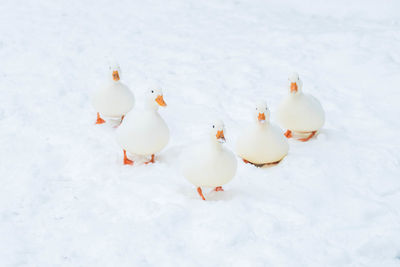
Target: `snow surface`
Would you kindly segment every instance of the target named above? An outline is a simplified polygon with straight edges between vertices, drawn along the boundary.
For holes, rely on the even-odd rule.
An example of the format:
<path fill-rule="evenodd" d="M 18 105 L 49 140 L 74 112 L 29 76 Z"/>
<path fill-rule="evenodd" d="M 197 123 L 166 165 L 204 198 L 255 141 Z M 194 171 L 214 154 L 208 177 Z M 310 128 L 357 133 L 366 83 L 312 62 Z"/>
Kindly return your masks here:
<path fill-rule="evenodd" d="M 203 1 L 194 0 L 102 1 L 6 1 L 0 1 L 0 161 L 0 266 L 400 266 L 400 142 L 398 138 L 400 109 L 400 1 L 251 1 L 237 0 Z M 304 83 L 303 90 L 318 97 L 326 111 L 326 124 L 319 136 L 306 144 L 290 140 L 290 153 L 277 167 L 261 169 L 239 162 L 237 175 L 224 192 L 207 192 L 205 202 L 198 197 L 194 187 L 185 180 L 179 172 L 181 152 L 195 142 L 207 137 L 208 122 L 216 117 L 222 118 L 226 125 L 227 146 L 233 148 L 241 129 L 251 122 L 253 104 L 260 99 L 269 102 L 274 122 L 277 105 L 287 92 L 287 77 L 291 71 L 298 71 Z M 113 123 L 95 126 L 95 112 L 89 102 L 89 94 L 106 79 L 107 59 L 110 55 L 117 59 L 122 69 L 121 78 L 134 91 L 139 106 L 145 89 L 154 85 L 162 86 L 168 107 L 159 111 L 171 128 L 171 140 L 154 165 L 143 165 L 145 159 L 139 158 L 134 167 L 122 165 L 122 153 L 115 140 Z"/>

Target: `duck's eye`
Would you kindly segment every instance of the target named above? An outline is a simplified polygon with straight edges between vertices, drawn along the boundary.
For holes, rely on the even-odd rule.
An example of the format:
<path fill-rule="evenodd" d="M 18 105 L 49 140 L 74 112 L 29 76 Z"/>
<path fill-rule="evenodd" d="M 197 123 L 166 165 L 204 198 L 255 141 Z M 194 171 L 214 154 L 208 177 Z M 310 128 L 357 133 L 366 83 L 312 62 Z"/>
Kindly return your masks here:
<path fill-rule="evenodd" d="M 215 125 L 211 126 L 214 128 L 215 128 Z"/>
<path fill-rule="evenodd" d="M 154 93 L 154 90 L 151 90 L 151 93 Z"/>

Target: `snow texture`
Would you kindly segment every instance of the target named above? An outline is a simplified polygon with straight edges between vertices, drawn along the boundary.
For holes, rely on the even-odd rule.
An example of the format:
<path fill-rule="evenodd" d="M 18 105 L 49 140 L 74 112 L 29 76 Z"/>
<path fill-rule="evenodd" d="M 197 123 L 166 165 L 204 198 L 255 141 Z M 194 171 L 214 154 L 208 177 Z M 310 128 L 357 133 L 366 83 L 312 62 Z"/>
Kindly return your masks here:
<path fill-rule="evenodd" d="M 400 111 L 400 1 L 253 1 L 235 0 L 203 1 L 193 0 L 105 1 L 2 0 L 0 4 L 0 161 L 0 266 L 331 266 L 400 266 L 400 140 L 398 136 Z M 208 201 L 201 201 L 194 187 L 181 176 L 179 160 L 186 148 L 208 137 L 208 123 L 217 117 L 225 120 L 227 147 L 233 149 L 240 131 L 253 121 L 251 108 L 261 100 L 268 101 L 272 114 L 271 121 L 276 122 L 276 108 L 287 92 L 287 77 L 293 71 L 298 71 L 304 83 L 303 90 L 318 97 L 326 112 L 326 123 L 318 137 L 305 144 L 290 139 L 290 153 L 277 167 L 259 168 L 239 162 L 237 176 L 225 188 L 225 192 L 204 192 Z M 143 104 L 143 92 L 151 86 L 162 86 L 168 107 L 159 111 L 171 129 L 171 139 L 166 149 L 156 157 L 157 164 L 144 165 L 145 158 L 135 158 L 135 166 L 122 166 L 122 152 L 115 140 L 115 121 L 95 127 L 96 114 L 89 102 L 89 94 L 107 80 L 109 57 L 115 58 L 121 66 L 121 80 L 131 88 L 139 106 Z"/>

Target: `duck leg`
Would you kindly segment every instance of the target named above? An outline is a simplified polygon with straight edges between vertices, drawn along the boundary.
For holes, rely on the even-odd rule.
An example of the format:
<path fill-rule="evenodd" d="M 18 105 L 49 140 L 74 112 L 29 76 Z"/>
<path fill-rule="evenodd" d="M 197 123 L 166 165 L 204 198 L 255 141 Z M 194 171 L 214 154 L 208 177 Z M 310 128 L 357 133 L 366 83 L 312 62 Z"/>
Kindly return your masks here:
<path fill-rule="evenodd" d="M 203 200 L 206 200 L 202 192 L 202 191 L 201 187 L 198 187 L 197 190 L 198 193 Z"/>
<path fill-rule="evenodd" d="M 99 112 L 97 112 L 97 117 L 96 124 L 101 124 L 105 123 L 105 120 L 101 118 Z"/>
<path fill-rule="evenodd" d="M 292 134 L 291 130 L 287 130 L 284 134 L 287 138 L 292 138 L 293 137 Z"/>
<path fill-rule="evenodd" d="M 114 128 L 118 128 L 122 123 L 123 120 L 125 116 L 124 114 L 121 118 L 120 123 L 118 125 L 114 126 Z"/>
<path fill-rule="evenodd" d="M 132 160 L 128 159 L 126 152 L 126 150 L 123 150 L 124 154 L 124 158 L 123 161 L 124 165 L 133 165 L 134 162 Z"/>
<path fill-rule="evenodd" d="M 317 131 L 312 131 L 310 135 L 306 138 L 299 139 L 299 141 L 305 142 L 309 140 L 314 136 L 315 136 L 315 135 Z"/>
<path fill-rule="evenodd" d="M 154 163 L 155 163 L 154 157 L 156 156 L 153 154 L 151 156 L 151 160 L 146 162 L 145 163 L 145 164 Z"/>
<path fill-rule="evenodd" d="M 223 186 L 218 186 L 213 190 L 218 191 L 223 191 L 225 190 L 221 187 Z"/>

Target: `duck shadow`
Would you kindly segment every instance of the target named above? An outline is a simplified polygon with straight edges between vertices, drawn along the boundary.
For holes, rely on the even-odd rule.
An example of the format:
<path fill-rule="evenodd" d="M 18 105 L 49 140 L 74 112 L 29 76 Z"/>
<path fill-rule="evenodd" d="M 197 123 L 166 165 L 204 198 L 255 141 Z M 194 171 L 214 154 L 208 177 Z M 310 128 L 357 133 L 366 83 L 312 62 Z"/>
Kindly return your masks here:
<path fill-rule="evenodd" d="M 216 191 L 213 189 L 204 194 L 206 201 L 226 201 L 231 200 L 233 199 L 235 195 L 233 191 L 232 193 L 232 190 L 225 190 L 224 188 L 224 191 Z"/>
<path fill-rule="evenodd" d="M 342 139 L 346 138 L 346 134 L 343 132 L 337 129 L 333 128 L 322 128 L 318 133 L 316 137 L 310 140 L 316 139 L 327 140 L 333 139 L 334 140 L 338 139 Z"/>

